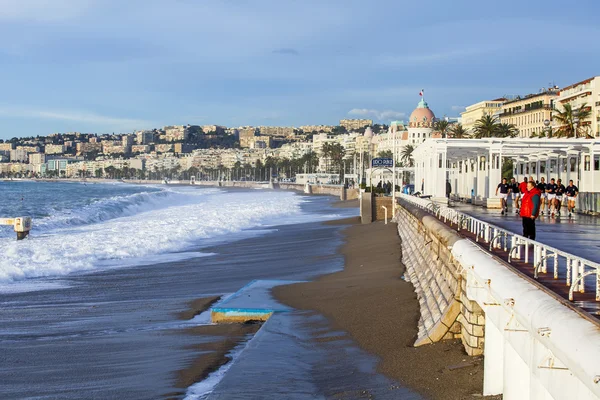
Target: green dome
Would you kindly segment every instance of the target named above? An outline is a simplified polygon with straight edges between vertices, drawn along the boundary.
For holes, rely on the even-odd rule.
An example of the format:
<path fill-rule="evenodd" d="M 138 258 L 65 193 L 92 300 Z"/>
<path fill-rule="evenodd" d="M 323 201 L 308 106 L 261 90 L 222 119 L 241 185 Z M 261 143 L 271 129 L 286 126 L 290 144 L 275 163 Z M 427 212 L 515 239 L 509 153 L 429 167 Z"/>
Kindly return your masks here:
<path fill-rule="evenodd" d="M 427 103 L 422 99 L 421 100 L 418 104 L 417 108 L 429 108 Z"/>

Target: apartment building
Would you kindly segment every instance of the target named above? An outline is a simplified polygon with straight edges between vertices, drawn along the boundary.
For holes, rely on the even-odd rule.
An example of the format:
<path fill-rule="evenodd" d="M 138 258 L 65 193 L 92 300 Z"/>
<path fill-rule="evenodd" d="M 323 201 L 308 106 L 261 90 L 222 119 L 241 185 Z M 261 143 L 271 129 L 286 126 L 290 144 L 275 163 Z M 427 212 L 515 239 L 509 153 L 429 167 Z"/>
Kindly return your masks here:
<path fill-rule="evenodd" d="M 151 148 L 149 145 L 132 145 L 131 148 L 131 152 L 134 153 L 146 153 L 150 152 Z"/>
<path fill-rule="evenodd" d="M 93 152 L 95 151 L 100 152 L 102 151 L 103 147 L 102 143 L 92 142 L 80 142 L 76 144 L 77 153 L 79 154 L 83 154 Z"/>
<path fill-rule="evenodd" d="M 574 84 L 561 89 L 555 101 L 555 109 L 562 111 L 565 104 L 570 104 L 574 111 L 584 105 L 591 110 L 590 118 L 580 121 L 580 126 L 584 133 L 592 137 L 600 137 L 600 76 L 596 76 Z M 553 129 L 559 128 L 556 124 L 553 124 Z"/>
<path fill-rule="evenodd" d="M 44 164 L 46 161 L 46 154 L 42 153 L 32 153 L 28 155 L 29 160 L 28 160 L 30 164 L 35 165 Z"/>
<path fill-rule="evenodd" d="M 25 163 L 28 162 L 28 151 L 23 149 L 15 149 L 10 151 L 10 161 L 13 162 L 21 162 Z"/>
<path fill-rule="evenodd" d="M 314 133 L 312 132 L 323 133 L 330 133 L 334 130 L 334 126 L 324 125 L 306 125 L 304 126 L 300 126 L 299 129 L 303 131 L 305 134 Z"/>
<path fill-rule="evenodd" d="M 9 152 L 14 149 L 15 149 L 15 144 L 13 143 L 0 143 L 0 151 L 9 151 Z"/>
<path fill-rule="evenodd" d="M 261 126 L 258 127 L 260 135 L 274 136 L 289 137 L 295 135 L 295 127 L 289 127 L 267 126 Z"/>
<path fill-rule="evenodd" d="M 171 142 L 180 141 L 184 141 L 188 139 L 189 133 L 189 126 L 167 126 L 163 128 L 165 140 Z"/>
<path fill-rule="evenodd" d="M 462 126 L 467 132 L 472 133 L 476 122 L 485 115 L 496 115 L 502 112 L 502 106 L 508 100 L 504 98 L 498 98 L 500 99 L 482 101 L 466 107 L 465 111 L 461 113 Z"/>
<path fill-rule="evenodd" d="M 146 145 L 150 144 L 154 142 L 155 132 L 153 131 L 147 130 L 143 130 L 145 131 L 138 131 L 136 134 L 136 141 L 138 145 Z"/>
<path fill-rule="evenodd" d="M 48 144 L 45 146 L 44 153 L 47 154 L 63 154 L 66 150 L 65 146 L 64 145 L 52 144 Z"/>
<path fill-rule="evenodd" d="M 554 106 L 554 101 L 558 96 L 557 90 L 545 90 L 539 93 L 527 95 L 522 98 L 518 97 L 513 100 L 505 102 L 502 106 L 502 111 L 499 115 L 499 119 L 501 123 L 513 124 L 519 131 L 519 137 L 526 138 L 533 136 L 538 136 L 544 132 L 545 126 L 544 121 L 551 121 L 552 117 L 552 110 Z"/>
<path fill-rule="evenodd" d="M 373 121 L 369 119 L 341 119 L 339 125 L 345 128 L 349 131 L 356 130 L 369 126 L 373 126 Z"/>

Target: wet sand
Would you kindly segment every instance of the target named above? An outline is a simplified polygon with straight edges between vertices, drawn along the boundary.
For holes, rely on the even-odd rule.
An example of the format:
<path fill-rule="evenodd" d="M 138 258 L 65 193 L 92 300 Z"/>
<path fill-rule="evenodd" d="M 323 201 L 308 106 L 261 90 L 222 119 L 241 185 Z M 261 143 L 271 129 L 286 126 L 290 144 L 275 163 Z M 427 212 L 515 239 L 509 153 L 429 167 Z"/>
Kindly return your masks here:
<path fill-rule="evenodd" d="M 192 385 L 203 380 L 211 373 L 231 361 L 230 352 L 241 343 L 247 340 L 259 330 L 263 323 L 248 323 L 240 324 L 198 325 L 174 333 L 198 337 L 199 343 L 187 345 L 186 349 L 198 355 L 188 364 L 176 372 L 175 387 L 183 391 L 169 393 L 164 397 L 171 398 L 180 398 L 185 395 L 185 390 Z M 188 303 L 188 309 L 178 313 L 178 318 L 182 320 L 189 320 L 206 311 L 221 298 L 219 295 L 196 299 Z"/>
<path fill-rule="evenodd" d="M 378 371 L 431 399 L 470 399 L 481 398 L 483 379 L 483 367 L 481 357 L 467 357 L 459 340 L 447 341 L 417 348 L 412 346 L 417 334 L 417 323 L 419 316 L 419 305 L 412 285 L 401 278 L 404 272 L 401 257 L 400 239 L 397 233 L 396 224 L 391 223 L 386 225 L 381 222 L 365 225 L 359 224 L 358 218 L 341 221 L 350 226 L 342 232 L 346 243 L 339 249 L 345 260 L 345 270 L 323 276 L 310 282 L 273 288 L 273 293 L 278 300 L 297 309 L 317 311 L 329 319 L 332 330 L 344 330 L 364 349 L 380 358 Z"/>
<path fill-rule="evenodd" d="M 177 372 L 176 387 L 184 389 L 206 378 L 210 373 L 215 371 L 225 364 L 232 360 L 228 355 L 232 350 L 242 342 L 247 340 L 252 336 L 260 329 L 261 323 L 247 323 L 245 324 L 232 324 L 210 325 L 199 326 L 187 329 L 183 332 L 184 334 L 210 337 L 217 339 L 210 342 L 204 342 L 194 345 L 186 346 L 191 351 L 195 351 L 201 354 L 187 366 Z"/>

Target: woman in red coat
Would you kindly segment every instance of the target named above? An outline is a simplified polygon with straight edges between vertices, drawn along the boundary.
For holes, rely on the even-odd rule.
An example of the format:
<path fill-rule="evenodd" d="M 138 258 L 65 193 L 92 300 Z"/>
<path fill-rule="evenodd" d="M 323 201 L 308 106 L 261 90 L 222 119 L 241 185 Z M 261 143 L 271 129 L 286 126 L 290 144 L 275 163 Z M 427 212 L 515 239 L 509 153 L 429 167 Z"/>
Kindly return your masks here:
<path fill-rule="evenodd" d="M 523 236 L 530 239 L 535 240 L 536 235 L 535 220 L 538 217 L 540 209 L 540 198 L 541 193 L 539 189 L 537 189 L 532 179 L 527 184 L 527 192 L 523 196 L 521 202 L 520 216 L 522 217 L 523 225 Z"/>

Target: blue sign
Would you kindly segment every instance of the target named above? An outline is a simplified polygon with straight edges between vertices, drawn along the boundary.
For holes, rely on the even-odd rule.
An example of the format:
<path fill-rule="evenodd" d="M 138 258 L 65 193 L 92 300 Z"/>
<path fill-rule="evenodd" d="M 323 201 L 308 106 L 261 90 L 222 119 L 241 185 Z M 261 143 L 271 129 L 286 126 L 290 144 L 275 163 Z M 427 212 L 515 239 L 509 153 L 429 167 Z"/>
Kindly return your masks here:
<path fill-rule="evenodd" d="M 376 158 L 372 159 L 372 166 L 373 168 L 382 167 L 393 167 L 393 159 L 391 158 Z"/>

